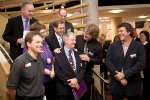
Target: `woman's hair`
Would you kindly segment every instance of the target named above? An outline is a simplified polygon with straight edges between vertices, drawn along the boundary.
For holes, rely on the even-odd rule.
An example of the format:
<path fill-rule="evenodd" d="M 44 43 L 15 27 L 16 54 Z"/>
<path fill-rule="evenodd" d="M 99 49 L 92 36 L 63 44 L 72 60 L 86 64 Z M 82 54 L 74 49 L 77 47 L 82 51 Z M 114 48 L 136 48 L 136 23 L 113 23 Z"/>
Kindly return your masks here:
<path fill-rule="evenodd" d="M 149 32 L 147 31 L 142 31 L 141 30 L 140 35 L 143 34 L 145 35 L 146 39 L 146 41 L 149 41 Z"/>
<path fill-rule="evenodd" d="M 43 29 L 46 29 L 46 26 L 42 24 L 37 21 L 35 22 L 32 24 L 31 23 L 30 30 L 31 31 L 39 31 Z"/>
<path fill-rule="evenodd" d="M 90 34 L 93 38 L 97 38 L 99 33 L 99 27 L 97 25 L 93 24 L 89 24 L 88 26 L 87 24 L 86 31 L 85 29 L 86 33 Z"/>

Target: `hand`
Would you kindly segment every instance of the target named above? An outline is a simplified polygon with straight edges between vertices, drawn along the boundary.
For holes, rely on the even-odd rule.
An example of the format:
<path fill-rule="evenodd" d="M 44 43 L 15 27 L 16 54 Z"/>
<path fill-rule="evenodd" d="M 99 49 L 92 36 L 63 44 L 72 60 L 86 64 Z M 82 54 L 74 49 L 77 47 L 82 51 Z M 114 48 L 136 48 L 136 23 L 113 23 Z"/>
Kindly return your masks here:
<path fill-rule="evenodd" d="M 78 80 L 75 78 L 73 78 L 66 81 L 68 82 L 70 87 L 74 88 L 79 89 L 79 87 Z"/>
<path fill-rule="evenodd" d="M 53 78 L 55 77 L 55 73 L 54 68 L 53 66 L 50 73 L 50 77 Z"/>
<path fill-rule="evenodd" d="M 17 43 L 20 44 L 22 44 L 24 42 L 23 38 L 19 38 L 18 40 L 17 38 Z"/>
<path fill-rule="evenodd" d="M 125 79 L 123 79 L 120 81 L 123 86 L 127 86 L 128 81 Z"/>
<path fill-rule="evenodd" d="M 90 61 L 90 57 L 86 54 L 81 54 L 80 57 L 81 60 L 84 61 L 88 61 L 89 62 Z"/>
<path fill-rule="evenodd" d="M 116 80 L 121 81 L 125 76 L 123 72 L 123 69 L 121 72 L 117 71 L 115 71 L 116 73 L 116 75 L 114 76 Z"/>
<path fill-rule="evenodd" d="M 51 71 L 49 69 L 45 68 L 44 70 L 44 74 L 49 75 L 50 75 Z"/>

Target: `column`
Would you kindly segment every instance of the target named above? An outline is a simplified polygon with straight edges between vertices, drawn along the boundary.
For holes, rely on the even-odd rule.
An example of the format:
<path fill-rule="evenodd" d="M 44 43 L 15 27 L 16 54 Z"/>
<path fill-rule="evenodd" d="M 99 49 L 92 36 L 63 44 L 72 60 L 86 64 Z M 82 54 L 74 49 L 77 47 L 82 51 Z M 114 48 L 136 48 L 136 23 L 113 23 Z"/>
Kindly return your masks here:
<path fill-rule="evenodd" d="M 89 15 L 87 16 L 89 17 L 85 18 L 84 23 L 92 23 L 98 25 L 99 24 L 98 19 L 98 0 L 80 0 L 84 2 L 82 3 L 87 3 L 88 5 L 89 6 L 84 8 L 84 13 L 87 13 Z"/>

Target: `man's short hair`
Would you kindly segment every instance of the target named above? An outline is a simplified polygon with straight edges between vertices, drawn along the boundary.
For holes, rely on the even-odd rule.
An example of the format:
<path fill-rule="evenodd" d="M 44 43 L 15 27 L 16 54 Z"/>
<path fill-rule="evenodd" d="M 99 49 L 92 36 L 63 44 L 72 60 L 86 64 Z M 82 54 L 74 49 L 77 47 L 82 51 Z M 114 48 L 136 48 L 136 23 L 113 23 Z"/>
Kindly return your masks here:
<path fill-rule="evenodd" d="M 130 23 L 124 22 L 125 23 L 121 23 L 118 27 L 118 28 L 125 27 L 126 31 L 129 32 L 131 37 L 134 37 L 134 29 Z"/>
<path fill-rule="evenodd" d="M 99 27 L 97 25 L 93 24 L 88 24 L 90 25 L 87 25 L 86 29 L 86 33 L 90 34 L 93 38 L 97 38 L 99 33 Z"/>
<path fill-rule="evenodd" d="M 74 36 L 76 35 L 72 32 L 67 32 L 67 33 L 63 35 L 63 39 L 66 37 L 68 37 L 72 35 Z"/>
<path fill-rule="evenodd" d="M 64 6 L 61 6 L 59 10 L 59 15 L 62 10 L 63 10 L 67 11 L 65 7 L 64 9 Z"/>
<path fill-rule="evenodd" d="M 59 24 L 65 24 L 64 21 L 60 20 L 57 20 L 52 23 L 52 24 L 54 28 L 57 28 Z"/>
<path fill-rule="evenodd" d="M 33 4 L 31 0 L 28 0 L 24 1 L 21 5 L 21 9 L 25 7 L 26 5 L 30 4 L 34 5 Z"/>

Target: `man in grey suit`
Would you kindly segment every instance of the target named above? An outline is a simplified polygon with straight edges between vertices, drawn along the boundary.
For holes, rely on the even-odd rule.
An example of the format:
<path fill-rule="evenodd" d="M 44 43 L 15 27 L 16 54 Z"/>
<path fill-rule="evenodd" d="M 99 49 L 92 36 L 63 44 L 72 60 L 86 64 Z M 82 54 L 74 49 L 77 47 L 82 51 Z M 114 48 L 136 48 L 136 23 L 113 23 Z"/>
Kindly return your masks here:
<path fill-rule="evenodd" d="M 140 91 L 141 84 L 140 75 L 141 70 L 144 68 L 145 59 L 145 55 L 144 46 L 140 43 L 134 40 L 133 38 L 134 30 L 130 23 L 121 23 L 118 27 L 118 35 L 120 39 L 120 41 L 115 42 L 112 44 L 109 47 L 106 59 L 106 64 L 112 76 L 111 88 L 112 94 L 112 99 L 115 100 L 123 100 L 123 99 L 125 95 L 128 99 L 129 100 L 138 100 L 138 98 Z"/>

